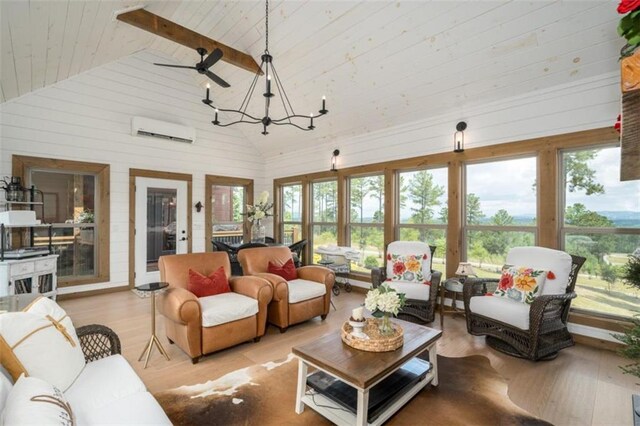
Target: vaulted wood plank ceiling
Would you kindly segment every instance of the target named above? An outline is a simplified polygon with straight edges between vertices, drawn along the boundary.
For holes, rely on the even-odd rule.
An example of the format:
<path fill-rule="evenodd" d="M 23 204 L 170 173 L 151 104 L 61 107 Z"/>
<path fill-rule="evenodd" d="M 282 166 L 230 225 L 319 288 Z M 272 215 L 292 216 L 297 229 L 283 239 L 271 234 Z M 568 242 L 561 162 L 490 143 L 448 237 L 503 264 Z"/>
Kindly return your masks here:
<path fill-rule="evenodd" d="M 275 1 L 271 3 L 270 28 L 270 51 L 296 112 L 306 114 L 319 110 L 320 96 L 327 95 L 330 114 L 317 122 L 315 132 L 304 132 L 278 127 L 265 138 L 256 126 L 244 126 L 243 132 L 264 154 L 273 155 L 304 143 L 331 143 L 335 139 L 414 121 L 444 112 L 456 112 L 463 119 L 465 106 L 514 96 L 617 70 L 617 54 L 623 43 L 615 32 L 618 17 L 613 2 L 591 1 L 395 1 Z M 0 8 L 0 101 L 4 102 L 143 49 L 151 49 L 172 57 L 176 63 L 192 65 L 198 59 L 194 51 L 112 19 L 114 11 L 144 3 L 130 0 L 80 1 L 2 1 Z M 264 48 L 264 3 L 260 1 L 150 1 L 144 1 L 145 9 L 254 56 L 258 60 Z M 239 107 L 253 75 L 222 62 L 215 65 L 215 71 L 232 85 L 231 89 L 211 88 L 214 100 L 224 107 Z M 189 71 L 154 68 L 153 73 L 181 73 Z M 207 81 L 194 73 L 194 84 L 203 87 Z M 261 100 L 255 99 L 253 106 L 260 112 Z"/>

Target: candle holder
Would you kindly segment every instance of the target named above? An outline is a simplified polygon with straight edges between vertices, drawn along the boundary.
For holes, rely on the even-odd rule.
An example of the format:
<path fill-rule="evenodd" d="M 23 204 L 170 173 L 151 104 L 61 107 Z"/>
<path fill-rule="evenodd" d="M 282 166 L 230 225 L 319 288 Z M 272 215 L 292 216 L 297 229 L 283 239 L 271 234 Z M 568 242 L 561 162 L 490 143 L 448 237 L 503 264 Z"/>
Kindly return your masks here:
<path fill-rule="evenodd" d="M 369 338 L 363 331 L 366 324 L 366 321 L 357 321 L 349 320 L 349 325 L 351 325 L 353 329 L 354 330 L 350 333 L 353 337 L 361 339 L 367 339 Z"/>

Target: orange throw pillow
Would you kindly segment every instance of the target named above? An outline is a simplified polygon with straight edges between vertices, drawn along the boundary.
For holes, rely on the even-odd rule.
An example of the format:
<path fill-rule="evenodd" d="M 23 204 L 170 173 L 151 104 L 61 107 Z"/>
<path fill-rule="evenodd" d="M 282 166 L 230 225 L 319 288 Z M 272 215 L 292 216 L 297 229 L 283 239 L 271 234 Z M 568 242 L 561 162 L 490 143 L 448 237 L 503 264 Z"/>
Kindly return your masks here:
<path fill-rule="evenodd" d="M 268 268 L 268 272 L 274 274 L 279 275 L 287 281 L 293 280 L 298 278 L 297 270 L 294 263 L 292 259 L 289 259 L 284 265 L 280 266 L 276 265 L 269 261 Z"/>
<path fill-rule="evenodd" d="M 224 267 L 219 268 L 208 276 L 209 277 L 203 275 L 196 271 L 189 269 L 189 273 L 188 290 L 198 297 L 203 297 L 225 293 L 231 291 Z"/>

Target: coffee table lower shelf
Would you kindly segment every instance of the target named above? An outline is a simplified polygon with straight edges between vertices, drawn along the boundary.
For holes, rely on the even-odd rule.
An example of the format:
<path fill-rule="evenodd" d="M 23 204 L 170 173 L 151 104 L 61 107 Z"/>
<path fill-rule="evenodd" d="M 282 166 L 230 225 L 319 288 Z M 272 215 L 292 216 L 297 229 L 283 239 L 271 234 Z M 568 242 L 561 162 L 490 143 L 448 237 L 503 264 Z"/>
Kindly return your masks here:
<path fill-rule="evenodd" d="M 363 415 L 364 423 L 360 423 L 357 416 L 332 400 L 318 393 L 312 395 L 306 394 L 302 397 L 301 402 L 336 425 L 349 425 L 362 424 L 372 426 L 381 425 L 404 406 L 407 402 L 421 390 L 432 382 L 435 374 L 432 368 L 425 378 L 409 389 L 377 417 L 372 423 L 368 423 Z M 358 412 L 362 412 L 359 408 Z"/>

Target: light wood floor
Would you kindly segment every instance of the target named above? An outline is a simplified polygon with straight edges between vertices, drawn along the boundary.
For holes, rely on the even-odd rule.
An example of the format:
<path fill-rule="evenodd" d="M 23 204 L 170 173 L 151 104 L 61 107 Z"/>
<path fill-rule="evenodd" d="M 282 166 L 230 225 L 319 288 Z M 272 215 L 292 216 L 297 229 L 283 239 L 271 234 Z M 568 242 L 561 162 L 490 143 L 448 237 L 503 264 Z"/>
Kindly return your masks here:
<path fill-rule="evenodd" d="M 463 318 L 446 316 L 443 336 L 438 343 L 438 352 L 449 357 L 461 357 L 478 353 L 489 358 L 493 367 L 503 375 L 509 384 L 509 395 L 514 402 L 531 413 L 557 425 L 586 425 L 590 424 L 631 425 L 631 394 L 640 392 L 640 379 L 622 374 L 618 366 L 627 361 L 611 352 L 580 345 L 562 351 L 556 360 L 535 363 L 507 356 L 496 352 L 486 346 L 483 337 L 468 336 Z M 363 294 L 343 292 L 334 299 L 338 311 L 332 309 L 326 321 L 321 322 L 319 318 L 291 328 L 283 335 L 274 327 L 269 327 L 267 333 L 259 343 L 248 343 L 205 357 L 196 365 L 192 365 L 189 357 L 174 345 L 169 345 L 164 335 L 163 318 L 159 315 L 157 333 L 172 359 L 168 362 L 155 350 L 147 369 L 137 360 L 150 335 L 150 299 L 142 299 L 129 291 L 115 293 L 60 302 L 77 326 L 95 323 L 107 325 L 117 332 L 122 342 L 123 354 L 152 392 L 163 390 L 179 386 L 200 383 L 240 368 L 286 357 L 290 352 L 292 346 L 309 341 L 338 328 L 354 308 L 363 302 Z M 438 317 L 433 327 L 439 327 Z"/>

